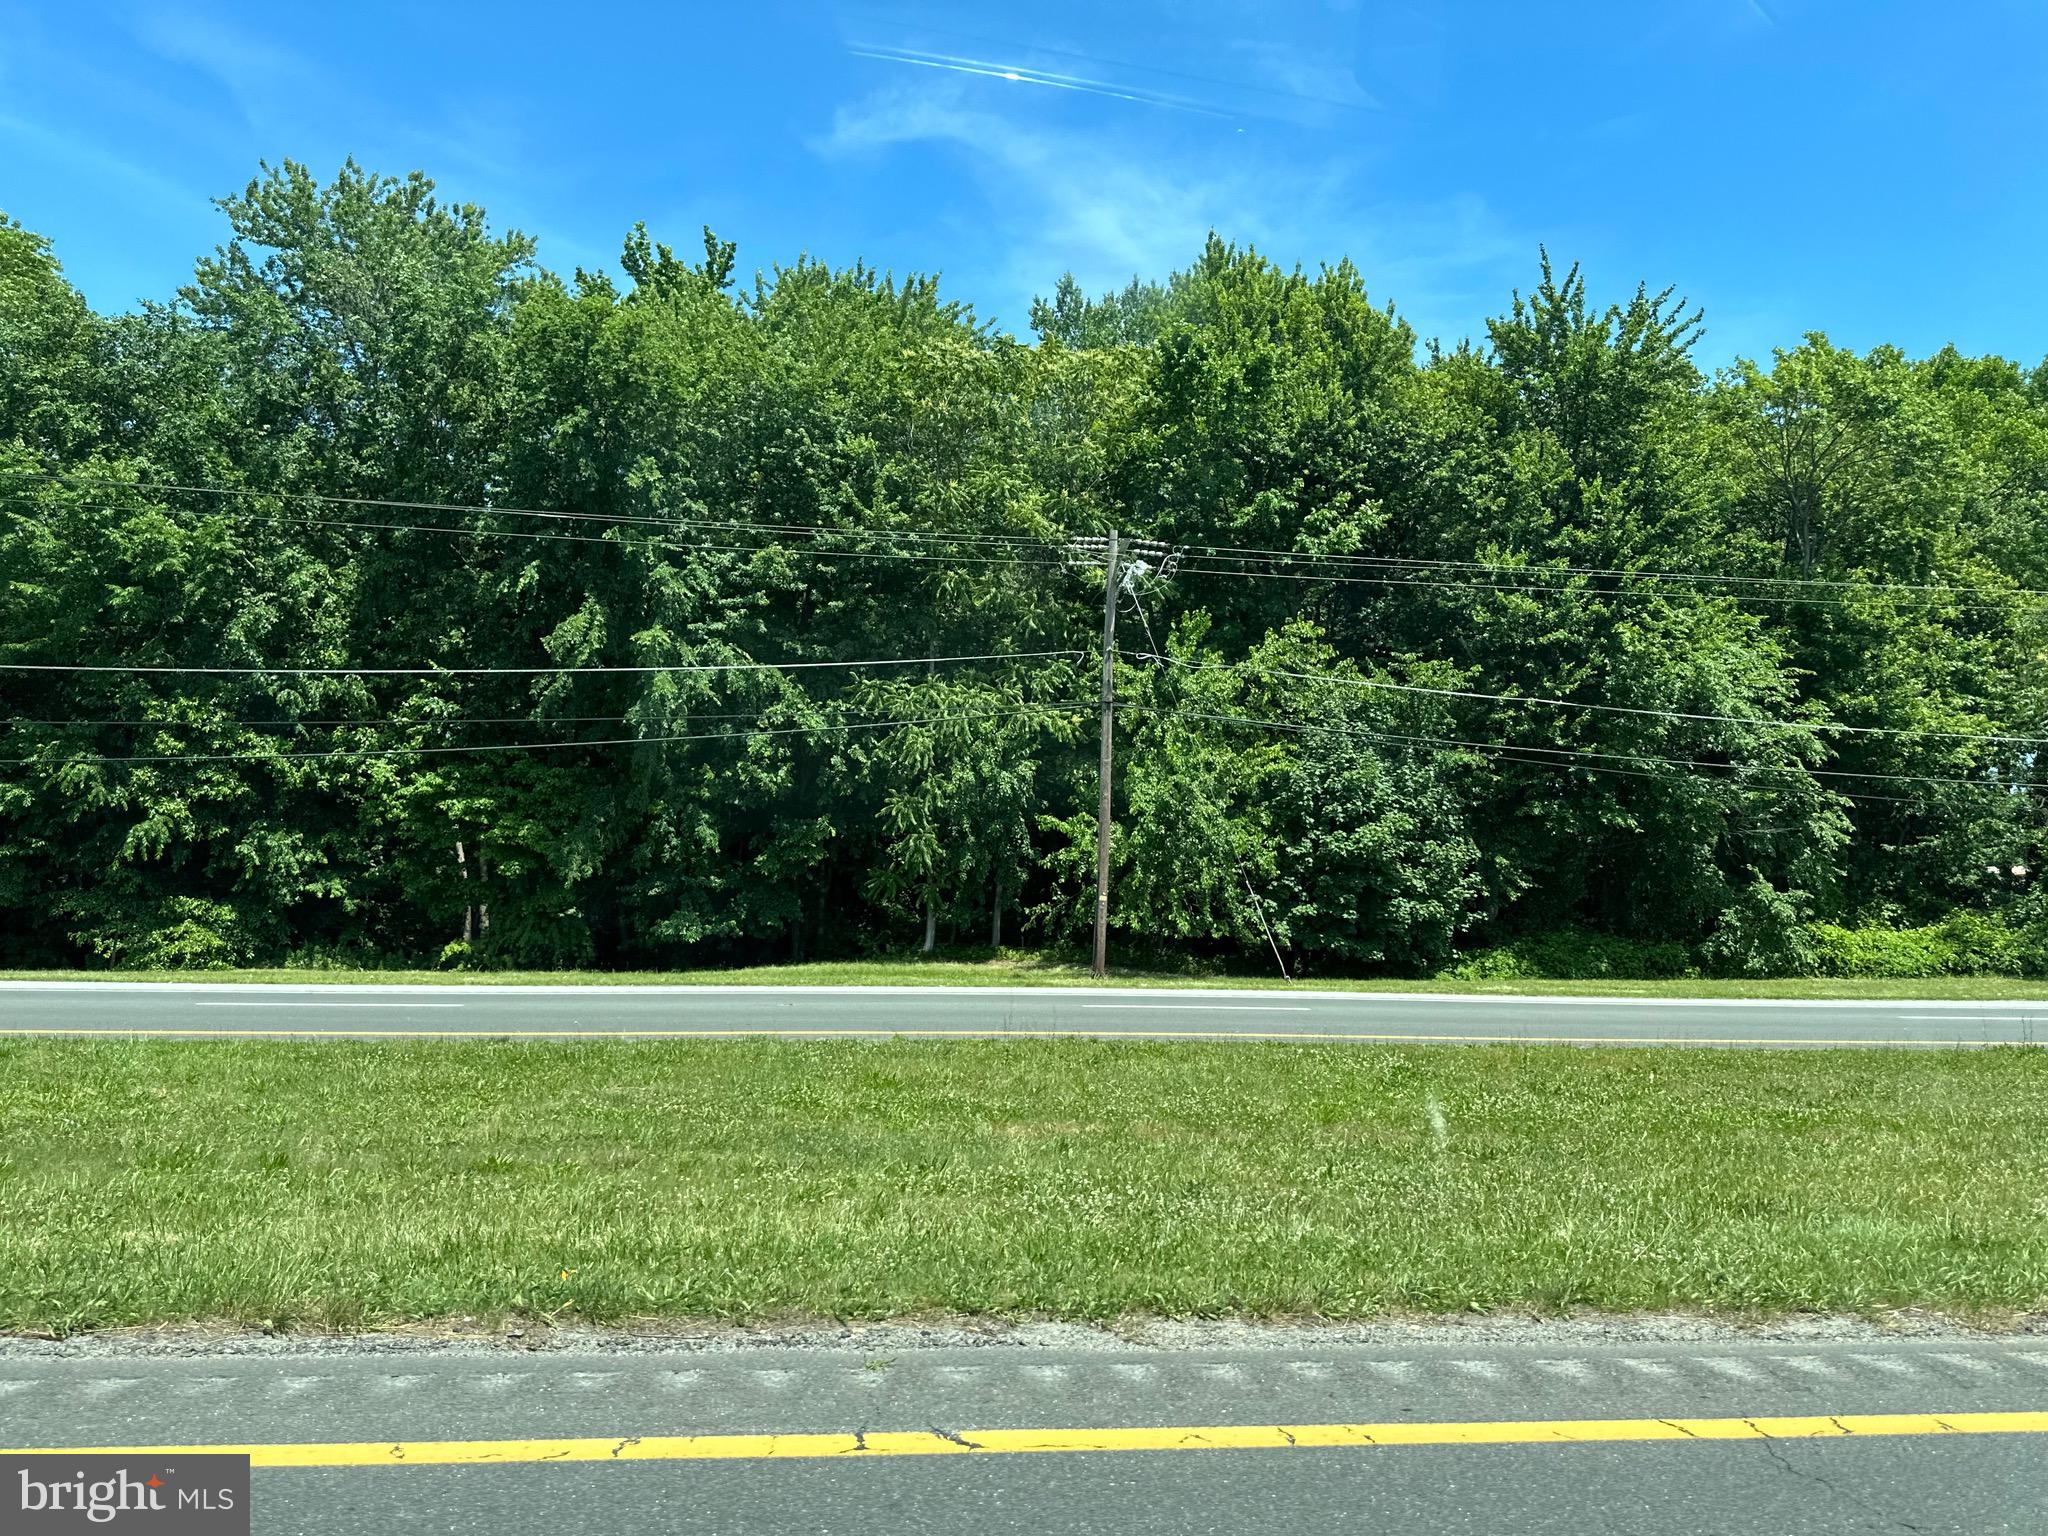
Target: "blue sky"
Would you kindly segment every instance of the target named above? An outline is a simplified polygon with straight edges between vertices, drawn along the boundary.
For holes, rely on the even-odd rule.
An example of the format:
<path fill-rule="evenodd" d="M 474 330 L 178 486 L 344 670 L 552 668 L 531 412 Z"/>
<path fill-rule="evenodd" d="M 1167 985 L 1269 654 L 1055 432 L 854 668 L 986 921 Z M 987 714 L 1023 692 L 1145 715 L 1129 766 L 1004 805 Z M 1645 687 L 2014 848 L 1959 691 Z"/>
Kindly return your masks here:
<path fill-rule="evenodd" d="M 739 244 L 743 271 L 797 255 L 943 273 L 947 290 L 1012 330 L 1065 268 L 1096 290 L 1186 265 L 1211 227 L 1292 265 L 1348 256 L 1427 335 L 1471 335 L 1534 275 L 1539 244 L 1586 265 L 1596 296 L 1673 283 L 1708 310 L 1707 364 L 1794 343 L 1809 328 L 1856 348 L 1890 340 L 1920 354 L 1946 343 L 2038 361 L 2048 350 L 2048 307 L 2039 288 L 2048 217 L 2048 11 L 2038 0 L 1672 0 L 1668 3 L 1106 3 L 698 6 L 33 4 L 0 0 L 0 208 L 54 239 L 69 274 L 102 309 L 168 295 L 225 230 L 207 199 L 243 185 L 263 158 L 429 171 L 444 190 L 539 238 L 543 261 L 560 269 L 610 263 L 633 220 L 688 249 L 705 221 Z"/>

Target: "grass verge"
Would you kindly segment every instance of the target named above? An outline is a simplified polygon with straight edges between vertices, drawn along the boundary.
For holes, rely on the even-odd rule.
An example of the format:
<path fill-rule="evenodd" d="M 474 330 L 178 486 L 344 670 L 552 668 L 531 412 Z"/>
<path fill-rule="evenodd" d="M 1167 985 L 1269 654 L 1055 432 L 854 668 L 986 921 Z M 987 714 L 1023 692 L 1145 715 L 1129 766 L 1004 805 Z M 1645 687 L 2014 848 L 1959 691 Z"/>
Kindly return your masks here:
<path fill-rule="evenodd" d="M 145 971 L 0 970 L 0 980 L 155 981 L 225 983 L 521 985 L 751 985 L 1083 986 L 1099 984 L 1086 967 L 1016 951 L 983 960 L 909 958 L 682 972 L 353 970 L 301 968 Z M 1316 977 L 1292 985 L 1272 976 L 1228 976 L 1113 970 L 1109 984 L 1126 987 L 1425 992 L 1476 995 L 1579 995 L 1639 997 L 2048 1001 L 2048 982 L 1997 977 L 1628 980 L 1608 978 L 1562 980 L 1358 979 Z"/>
<path fill-rule="evenodd" d="M 1215 1046 L 1068 1042 L 844 1043 L 170 1043 L 65 1040 L 0 1044 L 0 1329 L 60 1330 L 190 1319 L 348 1327 L 503 1311 L 591 1318 L 1021 1312 L 1094 1319 L 1130 1312 L 1367 1315 L 1387 1309 L 1699 1308 L 1755 1311 L 1926 1306 L 1961 1311 L 2039 1307 L 2048 1291 L 2048 1058 L 2027 1051 L 1728 1053 L 1497 1047 Z"/>

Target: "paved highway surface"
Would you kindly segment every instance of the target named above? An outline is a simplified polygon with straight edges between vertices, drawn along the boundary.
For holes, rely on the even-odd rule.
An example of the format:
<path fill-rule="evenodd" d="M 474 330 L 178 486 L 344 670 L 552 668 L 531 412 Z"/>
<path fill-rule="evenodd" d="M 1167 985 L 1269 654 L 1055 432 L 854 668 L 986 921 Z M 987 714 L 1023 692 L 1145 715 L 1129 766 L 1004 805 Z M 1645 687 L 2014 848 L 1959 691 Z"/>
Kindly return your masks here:
<path fill-rule="evenodd" d="M 898 1351 L 746 1347 L 721 1351 L 317 1353 L 59 1358 L 0 1348 L 0 1450 L 145 1446 L 167 1464 L 183 1449 L 253 1446 L 255 1530 L 346 1536 L 394 1531 L 671 1533 L 908 1532 L 1360 1532 L 1814 1536 L 1814 1532 L 2040 1533 L 2048 1518 L 2048 1340 L 2010 1342 L 1355 1346 L 1282 1343 L 1237 1351 L 1073 1350 L 994 1346 Z"/>
<path fill-rule="evenodd" d="M 131 1034 L 181 1036 L 379 1037 L 674 1037 L 766 1035 L 857 1038 L 1033 1035 L 1272 1040 L 1542 1041 L 1743 1046 L 1944 1046 L 2048 1042 L 2048 1001 L 1994 1003 L 1516 997 L 1431 994 L 1085 988 L 472 986 L 413 986 L 0 982 L 0 1034 Z"/>

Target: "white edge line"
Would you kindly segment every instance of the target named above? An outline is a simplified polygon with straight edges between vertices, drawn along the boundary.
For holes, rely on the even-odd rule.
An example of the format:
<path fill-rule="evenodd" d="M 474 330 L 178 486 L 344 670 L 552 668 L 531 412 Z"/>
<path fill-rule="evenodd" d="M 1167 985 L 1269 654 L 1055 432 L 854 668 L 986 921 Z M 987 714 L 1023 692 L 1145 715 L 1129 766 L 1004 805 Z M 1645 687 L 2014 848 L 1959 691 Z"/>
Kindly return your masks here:
<path fill-rule="evenodd" d="M 196 1000 L 193 1005 L 201 1007 L 304 1008 L 365 1008 L 388 1009 L 461 1008 L 467 1005 L 460 1002 L 354 1002 L 239 1000 Z"/>
<path fill-rule="evenodd" d="M 1086 1003 L 1079 1005 L 1085 1010 L 1108 1011 L 1262 1011 L 1313 1012 L 1310 1007 L 1303 1005 L 1241 1004 L 1211 1004 L 1149 1003 Z"/>
<path fill-rule="evenodd" d="M 2012 1014 L 1997 1015 L 1991 1014 L 1982 1015 L 1969 1022 L 1984 1024 L 2019 1024 L 2039 1021 L 2048 1023 L 2048 1010 L 2044 1010 L 2044 1015 Z M 1899 1014 L 1897 1018 L 1907 1021 L 1946 1021 L 1952 1016 L 1947 1014 Z"/>

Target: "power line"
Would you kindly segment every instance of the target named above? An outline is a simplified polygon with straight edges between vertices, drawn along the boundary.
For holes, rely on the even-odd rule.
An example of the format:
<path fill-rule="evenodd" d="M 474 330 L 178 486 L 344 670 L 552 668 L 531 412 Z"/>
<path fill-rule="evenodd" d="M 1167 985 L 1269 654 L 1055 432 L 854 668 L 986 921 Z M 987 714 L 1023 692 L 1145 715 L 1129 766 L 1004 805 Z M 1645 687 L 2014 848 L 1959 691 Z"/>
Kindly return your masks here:
<path fill-rule="evenodd" d="M 632 718 L 625 714 L 557 716 L 526 716 L 399 716 L 283 719 L 269 718 L 197 719 L 177 717 L 118 718 L 17 716 L 0 718 L 0 726 L 79 727 L 217 729 L 225 727 L 265 728 L 281 730 L 400 726 L 487 725 L 505 724 L 538 725 L 595 723 L 616 723 Z M 756 719 L 758 711 L 707 713 L 689 711 L 691 719 Z"/>
<path fill-rule="evenodd" d="M 1050 549 L 1052 544 L 1033 535 L 958 534 L 940 531 L 905 529 L 876 529 L 790 523 L 766 523 L 690 518 L 681 515 L 606 513 L 472 503 L 350 496 L 304 491 L 279 491 L 253 487 L 157 481 L 130 481 L 108 476 L 90 476 L 48 471 L 0 471 L 0 479 L 31 479 L 70 485 L 90 485 L 150 495 L 185 494 L 280 501 L 307 501 L 330 505 L 371 507 L 392 510 L 483 513 L 504 516 L 647 524 L 705 526 L 841 535 L 873 535 L 948 542 L 1005 543 Z"/>
<path fill-rule="evenodd" d="M 1644 752 L 1589 752 L 1575 748 L 1532 748 L 1531 744 L 1467 741 L 1446 735 L 1416 735 L 1353 725 L 1275 721 L 1145 705 L 1125 705 L 1155 715 L 1285 731 L 1356 735 L 1384 741 L 1476 752 L 1544 768 L 1571 768 L 1592 774 L 1625 774 L 1631 778 L 1668 778 L 1666 774 L 1580 762 L 1559 762 L 1559 758 L 1619 758 L 1625 762 L 1654 762 L 1670 768 L 1687 768 L 1713 779 L 1718 769 L 1725 779 L 1746 772 L 1785 772 L 1789 774 L 1820 774 L 1825 771 L 1793 764 L 1754 764 L 1750 762 L 1705 762 L 1696 758 L 1660 758 Z M 2048 788 L 2048 784 L 2020 784 L 2016 782 L 1986 782 L 1977 778 L 1931 778 L 1914 782 L 1934 782 L 2008 794 L 2021 788 Z M 1827 793 L 1852 801 L 1878 801 L 1892 805 L 1925 805 L 1924 795 L 1866 795 L 1831 787 Z M 1903 774 L 1834 774 L 1851 778 L 1903 778 Z"/>
<path fill-rule="evenodd" d="M 2006 793 L 2048 789 L 2048 783 L 1975 779 L 1816 769 L 1800 764 L 1721 763 L 1706 760 L 1672 758 L 1652 754 L 1510 743 L 1498 744 L 1435 736 L 1383 731 L 1375 728 L 1293 723 L 1134 704 L 1129 706 L 1177 716 L 1280 729 L 1323 730 L 1382 739 L 1489 753 L 1544 754 L 1523 759 L 1552 766 L 1583 766 L 1552 761 L 1556 758 L 1593 758 L 1650 763 L 1696 770 L 1804 774 L 1813 776 L 1948 785 Z M 1888 798 L 1852 794 L 1849 798 Z"/>
<path fill-rule="evenodd" d="M 1256 580 L 1277 580 L 1316 584 L 1365 585 L 1393 589 L 1432 589 L 1554 595 L 1639 600 L 1667 595 L 1652 589 L 1427 580 L 1401 576 L 1368 577 L 1238 569 L 1198 563 L 1200 557 L 1183 559 L 1178 574 Z M 1806 605 L 1842 607 L 1858 606 L 1854 598 L 1721 593 L 1712 595 L 1740 602 L 1786 606 Z M 2004 611 L 2008 604 L 1989 599 L 1895 599 L 1894 607 L 1926 609 L 1955 605 Z M 2027 597 L 2019 606 L 2041 607 L 2048 597 Z"/>
<path fill-rule="evenodd" d="M 1304 672 L 1242 664 L 1193 662 L 1156 653 L 1133 653 L 1135 659 L 1156 661 L 1189 670 L 1234 671 L 1377 690 L 1509 704 L 1565 708 L 1681 721 L 1738 724 L 1757 728 L 1893 736 L 1923 736 L 1964 741 L 2021 745 L 2048 744 L 2048 738 L 1944 731 L 1927 728 L 1871 726 L 1826 722 L 1791 721 L 1649 708 L 1539 696 L 1511 695 L 1398 683 L 1326 673 Z"/>
<path fill-rule="evenodd" d="M 484 676 L 689 674 L 743 671 L 790 671 L 839 668 L 893 667 L 1078 657 L 1084 654 L 1073 649 L 1035 652 L 833 661 L 745 662 L 700 664 L 527 667 L 415 667 L 411 668 L 255 666 L 220 667 L 163 665 L 26 663 L 0 662 L 0 671 L 42 673 L 93 673 L 261 676 Z"/>
<path fill-rule="evenodd" d="M 905 539 L 937 543 L 990 545 L 1037 552 L 1051 552 L 1058 544 L 1036 536 L 963 533 L 932 530 L 850 527 L 692 518 L 679 515 L 611 513 L 505 506 L 494 504 L 347 496 L 300 491 L 273 491 L 260 488 L 172 482 L 144 482 L 44 471 L 0 471 L 0 479 L 31 479 L 60 484 L 98 486 L 141 495 L 206 495 L 215 497 L 310 502 L 323 505 L 405 511 L 476 513 L 498 516 L 666 527 L 685 526 L 788 533 L 845 540 L 866 537 Z"/>
<path fill-rule="evenodd" d="M 1579 575 L 1641 581 L 1835 589 L 1863 593 L 1975 594 L 1976 605 L 1998 607 L 2013 599 L 2048 600 L 2048 590 L 2015 588 L 1985 596 L 1987 588 L 1951 583 L 1908 583 L 1637 568 L 1467 560 L 1191 544 L 1182 550 L 1199 574 L 1424 586 L 1437 585 L 1426 581 L 1331 577 L 1239 569 L 1250 562 L 1334 565 L 1341 568 L 1404 570 L 1462 570 L 1542 576 Z M 1027 553 L 1052 553 L 1060 542 L 1029 534 L 977 534 L 898 528 L 868 528 L 685 517 L 681 515 L 606 513 L 442 501 L 352 496 L 184 482 L 126 480 L 64 472 L 0 470 L 0 479 L 33 480 L 66 485 L 96 485 L 138 494 L 180 494 L 414 511 L 451 512 L 645 526 L 719 528 L 848 541 L 871 538 L 996 547 Z M 421 532 L 506 533 L 510 530 L 449 529 L 409 524 L 380 524 L 296 518 L 311 525 L 374 528 Z M 1585 588 L 1510 583 L 1496 584 L 1457 582 L 1446 587 L 1539 592 L 1587 592 Z M 1855 600 L 1750 596 L 1745 601 L 1842 603 Z M 736 553 L 782 546 L 661 546 Z M 888 552 L 848 551 L 861 557 L 890 558 Z"/>
<path fill-rule="evenodd" d="M 1188 558 L 1277 561 L 1393 569 L 1411 568 L 1454 569 L 1525 573 L 1533 575 L 1584 575 L 1681 582 L 1724 583 L 1935 593 L 1982 593 L 1984 587 L 1947 583 L 1866 582 L 1852 579 L 1778 576 L 1560 564 L 1533 565 L 1519 562 L 1462 560 L 1307 551 L 1289 551 L 1230 546 L 1196 545 L 1183 547 Z M 1999 596 L 2048 598 L 2048 590 L 2016 588 L 1999 592 Z"/>
<path fill-rule="evenodd" d="M 859 560 L 890 560 L 961 565 L 1007 566 L 1040 569 L 1067 569 L 1067 560 L 1037 560 L 973 554 L 951 555 L 909 553 L 904 551 L 801 548 L 780 544 L 710 544 L 648 539 L 621 539 L 583 534 L 310 517 L 278 511 L 244 510 L 202 512 L 186 508 L 171 507 L 156 509 L 172 516 L 259 519 L 292 527 L 319 527 L 371 531 L 438 533 L 463 537 L 513 539 L 546 542 L 573 542 L 626 550 L 658 550 L 682 553 L 783 553 L 799 557 Z M 102 510 L 123 510 L 110 502 L 85 503 Z"/>
<path fill-rule="evenodd" d="M 47 758 L 28 757 L 0 759 L 0 766 L 36 766 L 53 769 L 82 764 L 241 763 L 257 764 L 278 761 L 348 760 L 493 752 L 650 745 L 717 740 L 744 740 L 764 736 L 811 735 L 946 723 L 955 720 L 1016 716 L 1020 709 L 1066 709 L 1093 708 L 1092 701 L 1052 701 L 1040 704 L 882 720 L 631 737 L 431 746 L 400 746 L 379 748 L 246 753 L 109 755 L 94 754 Z"/>
<path fill-rule="evenodd" d="M 1554 759 L 1519 755 L 1524 752 L 1549 749 L 1524 749 L 1517 746 L 1470 742 L 1449 738 L 1388 732 L 1375 729 L 1315 722 L 1288 722 L 1146 705 L 1134 703 L 1125 707 L 1172 718 L 1191 719 L 1304 734 L 1315 733 L 1354 736 L 1428 748 L 1442 754 L 1464 751 L 1477 752 L 1501 759 L 1554 768 L 1570 767 L 1580 771 L 1662 779 L 1668 776 L 1639 769 L 1618 768 L 1594 764 L 1562 763 Z M 1907 797 L 1851 795 L 1847 798 L 1905 801 Z M 1643 761 L 1660 761 L 1683 766 L 1676 760 L 1644 758 Z"/>
<path fill-rule="evenodd" d="M 253 510 L 207 514 L 176 506 L 158 509 L 178 515 L 259 518 L 298 526 L 588 543 L 689 553 L 761 553 L 775 550 L 814 557 L 1050 568 L 1070 568 L 1072 558 L 1030 559 L 1023 556 L 1053 553 L 1061 547 L 1031 535 L 960 534 L 928 530 L 865 528 L 507 507 L 481 503 L 418 501 L 167 482 L 133 482 L 39 471 L 0 471 L 0 477 L 107 486 L 137 494 L 190 494 L 402 510 L 452 512 L 664 528 L 689 527 L 793 535 L 814 541 L 904 540 L 999 549 L 1005 554 L 923 554 L 886 550 L 793 548 L 786 544 L 712 544 L 650 539 L 624 540 L 574 534 L 312 517 L 283 511 Z M 1871 595 L 1984 593 L 1987 589 L 1945 584 L 1912 584 L 1558 565 L 1535 567 L 1510 563 L 1272 551 L 1228 546 L 1190 546 L 1179 569 L 1192 575 L 1405 588 L 1641 599 L 1655 594 L 1636 588 L 1567 586 L 1525 581 L 1496 582 L 1427 580 L 1408 574 L 1362 576 L 1245 569 L 1250 562 L 1326 563 L 1348 570 L 1522 572 L 1532 576 L 1581 575 L 1636 581 L 1828 587 Z M 2003 611 L 2015 602 L 2033 608 L 2048 602 L 2048 591 L 2019 588 L 1995 596 L 1907 598 L 1898 605 L 1916 608 L 1963 606 Z M 1787 596 L 1751 592 L 1721 595 L 1745 602 L 1778 605 L 1856 606 L 1856 597 Z"/>

